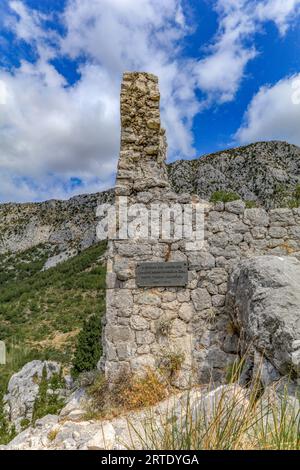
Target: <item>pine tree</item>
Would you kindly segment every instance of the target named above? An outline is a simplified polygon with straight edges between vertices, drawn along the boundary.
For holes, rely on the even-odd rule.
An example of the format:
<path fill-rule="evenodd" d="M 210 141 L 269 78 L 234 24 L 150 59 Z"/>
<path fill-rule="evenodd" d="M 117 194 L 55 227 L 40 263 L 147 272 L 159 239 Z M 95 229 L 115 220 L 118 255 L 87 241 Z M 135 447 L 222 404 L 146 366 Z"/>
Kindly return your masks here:
<path fill-rule="evenodd" d="M 0 391 L 0 445 L 4 445 L 9 443 L 16 435 L 15 427 L 10 425 L 4 412 L 3 394 Z"/>
<path fill-rule="evenodd" d="M 101 334 L 101 322 L 99 316 L 93 315 L 86 320 L 82 329 L 78 336 L 77 345 L 73 361 L 73 365 L 72 372 L 73 377 L 77 377 L 81 372 L 85 371 L 89 371 L 95 369 L 100 358 L 101 354 L 101 346 L 100 342 Z"/>

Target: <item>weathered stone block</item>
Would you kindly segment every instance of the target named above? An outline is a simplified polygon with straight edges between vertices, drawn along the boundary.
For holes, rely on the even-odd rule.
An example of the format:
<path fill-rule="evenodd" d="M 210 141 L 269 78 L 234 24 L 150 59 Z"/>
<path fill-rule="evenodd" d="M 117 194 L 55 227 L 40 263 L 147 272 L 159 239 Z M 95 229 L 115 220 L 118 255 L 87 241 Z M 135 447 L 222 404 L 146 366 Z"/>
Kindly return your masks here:
<path fill-rule="evenodd" d="M 269 225 L 269 217 L 267 213 L 264 209 L 257 208 L 254 208 L 250 209 L 245 209 L 244 214 L 244 223 L 251 226 L 261 226 L 265 227 Z"/>
<path fill-rule="evenodd" d="M 155 340 L 155 335 L 151 332 L 148 330 L 145 330 L 141 331 L 136 331 L 136 341 L 138 345 L 144 345 L 144 344 L 148 345 L 152 344 Z"/>
<path fill-rule="evenodd" d="M 201 311 L 209 308 L 212 306 L 211 297 L 207 290 L 203 288 L 198 288 L 194 290 L 193 290 L 191 294 L 191 296 L 194 306 L 197 311 Z"/>
<path fill-rule="evenodd" d="M 218 287 L 218 290 L 219 294 L 225 295 L 227 293 L 227 289 L 228 287 L 227 282 L 222 284 L 221 283 Z"/>
<path fill-rule="evenodd" d="M 179 337 L 181 337 L 185 335 L 186 333 L 186 326 L 185 322 L 179 319 L 175 319 L 172 323 L 170 331 L 170 336 Z"/>
<path fill-rule="evenodd" d="M 131 309 L 133 305 L 133 298 L 131 290 L 127 289 L 114 289 L 114 290 L 110 292 L 110 298 L 109 296 L 110 304 L 117 309 L 123 309 L 121 310 Z"/>
<path fill-rule="evenodd" d="M 215 260 L 213 256 L 208 252 L 192 252 L 188 254 L 189 269 L 198 271 L 202 269 L 209 269 L 214 267 L 215 265 Z"/>
<path fill-rule="evenodd" d="M 290 237 L 295 238 L 297 240 L 299 240 L 300 238 L 300 225 L 296 225 L 298 226 L 293 226 L 288 228 L 288 232 Z"/>
<path fill-rule="evenodd" d="M 164 302 L 171 302 L 175 301 L 177 297 L 176 292 L 168 291 L 167 291 L 163 293 L 162 300 Z"/>
<path fill-rule="evenodd" d="M 105 333 L 108 341 L 112 342 L 112 343 L 116 344 L 119 342 L 129 342 L 134 340 L 134 334 L 132 330 L 127 326 L 126 326 L 107 325 L 106 328 Z"/>
<path fill-rule="evenodd" d="M 177 292 L 177 300 L 180 302 L 189 302 L 190 300 L 190 290 L 188 289 L 184 289 L 186 290 L 181 290 Z"/>
<path fill-rule="evenodd" d="M 294 225 L 295 223 L 294 215 L 292 209 L 281 208 L 279 209 L 274 209 L 270 211 L 270 221 L 271 225 L 278 226 L 286 227 L 287 226 Z"/>
<path fill-rule="evenodd" d="M 140 314 L 144 317 L 151 320 L 155 320 L 159 318 L 162 314 L 162 312 L 160 308 L 155 306 L 151 306 L 147 305 L 149 306 L 143 306 L 140 311 Z"/>
<path fill-rule="evenodd" d="M 222 284 L 226 282 L 227 282 L 228 276 L 228 274 L 226 270 L 222 268 L 214 268 L 207 273 L 207 279 L 211 282 L 216 285 Z"/>
<path fill-rule="evenodd" d="M 255 227 L 251 229 L 251 233 L 253 238 L 256 239 L 264 239 L 267 233 L 267 228 L 265 227 Z"/>
<path fill-rule="evenodd" d="M 124 360 L 128 360 L 134 353 L 135 349 L 133 344 L 125 343 L 121 343 L 116 346 L 117 356 L 118 354 L 118 359 L 122 361 Z"/>
<path fill-rule="evenodd" d="M 244 212 L 245 208 L 245 203 L 241 200 L 235 200 L 237 201 L 232 201 L 225 204 L 225 209 L 228 213 L 229 212 L 236 214 L 241 214 Z"/>
<path fill-rule="evenodd" d="M 179 318 L 185 322 L 189 322 L 192 318 L 194 314 L 195 311 L 194 310 L 193 304 L 189 302 L 185 302 L 181 304 L 179 310 Z"/>
<path fill-rule="evenodd" d="M 161 304 L 161 299 L 159 295 L 152 293 L 146 290 L 136 295 L 135 296 L 135 302 L 139 304 L 144 305 L 160 306 Z"/>
<path fill-rule="evenodd" d="M 219 294 L 217 295 L 213 295 L 212 298 L 212 305 L 215 307 L 223 307 L 225 304 L 225 299 L 226 299 L 225 295 L 221 295 Z"/>
<path fill-rule="evenodd" d="M 123 243 L 125 244 L 119 243 L 117 248 L 118 250 L 119 255 L 127 257 L 133 257 L 131 258 L 138 257 L 144 255 L 151 255 L 152 253 L 152 249 L 151 244 L 145 243 Z"/>
<path fill-rule="evenodd" d="M 214 248 L 216 247 L 221 248 L 225 248 L 229 242 L 230 238 L 228 234 L 225 232 L 220 232 L 215 234 L 209 238 L 209 242 Z M 209 266 L 212 267 L 214 266 Z"/>
<path fill-rule="evenodd" d="M 149 324 L 147 320 L 141 316 L 135 315 L 133 315 L 130 320 L 130 325 L 132 329 L 137 330 L 144 330 L 149 328 Z"/>
<path fill-rule="evenodd" d="M 279 239 L 285 237 L 287 234 L 287 229 L 283 227 L 278 226 L 272 226 L 274 227 L 270 227 L 269 231 L 269 235 L 273 238 Z"/>
<path fill-rule="evenodd" d="M 147 372 L 147 370 L 156 368 L 155 367 L 155 359 L 152 355 L 148 354 L 146 354 L 131 359 L 130 363 L 132 372 L 138 376 L 144 376 Z"/>

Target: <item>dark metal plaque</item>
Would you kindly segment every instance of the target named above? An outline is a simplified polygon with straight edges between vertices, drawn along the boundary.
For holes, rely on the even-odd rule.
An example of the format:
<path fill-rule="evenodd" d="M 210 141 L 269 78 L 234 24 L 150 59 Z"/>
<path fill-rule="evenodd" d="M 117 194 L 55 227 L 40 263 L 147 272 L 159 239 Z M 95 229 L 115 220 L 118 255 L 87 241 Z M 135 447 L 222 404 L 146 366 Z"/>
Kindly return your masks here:
<path fill-rule="evenodd" d="M 136 270 L 136 283 L 138 287 L 167 287 L 186 286 L 188 282 L 188 270 L 186 262 L 145 262 L 137 265 Z"/>

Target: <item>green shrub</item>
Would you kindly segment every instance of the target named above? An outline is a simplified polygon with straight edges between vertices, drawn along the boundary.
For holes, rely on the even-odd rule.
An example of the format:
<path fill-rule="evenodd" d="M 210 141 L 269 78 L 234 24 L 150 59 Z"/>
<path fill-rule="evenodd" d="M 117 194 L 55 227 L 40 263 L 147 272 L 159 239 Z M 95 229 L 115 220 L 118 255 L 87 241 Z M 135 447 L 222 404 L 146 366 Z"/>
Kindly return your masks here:
<path fill-rule="evenodd" d="M 152 406 L 166 398 L 168 394 L 168 388 L 166 383 L 162 381 L 160 375 L 149 368 L 142 377 L 135 376 L 129 373 L 124 372 L 119 374 L 113 384 L 109 383 L 103 374 L 99 373 L 94 377 L 94 382 L 87 388 L 90 399 L 85 419 L 110 418 L 121 415 L 126 412 Z"/>
<path fill-rule="evenodd" d="M 0 445 L 5 445 L 7 444 L 16 436 L 16 432 L 14 426 L 10 426 L 8 422 L 4 413 L 3 404 L 3 394 L 0 393 Z"/>
<path fill-rule="evenodd" d="M 298 186 L 297 184 L 295 188 L 294 195 L 295 199 L 297 200 L 299 204 L 298 205 L 300 204 L 300 184 L 298 184 Z"/>
<path fill-rule="evenodd" d="M 62 374 L 54 374 L 49 380 L 47 377 L 47 371 L 46 366 L 44 366 L 41 379 L 39 385 L 39 392 L 34 404 L 32 420 L 33 424 L 37 420 L 49 414 L 58 414 L 64 405 L 65 401 L 58 396 L 57 390 L 64 387 L 63 379 L 62 378 Z"/>
<path fill-rule="evenodd" d="M 221 190 L 215 192 L 211 195 L 210 202 L 215 203 L 219 202 L 223 202 L 225 203 L 230 202 L 241 199 L 239 195 L 233 192 L 228 192 Z"/>
<path fill-rule="evenodd" d="M 86 320 L 85 319 L 84 325 L 81 331 L 78 336 L 77 345 L 73 361 L 72 373 L 73 377 L 77 377 L 81 372 L 88 371 L 95 369 L 100 358 L 101 354 L 101 346 L 100 342 L 101 334 L 101 321 L 99 315 L 93 315 Z"/>
<path fill-rule="evenodd" d="M 291 198 L 289 198 L 288 203 L 287 202 L 288 207 L 293 208 L 298 208 L 300 205 L 300 184 L 296 185 L 296 186 L 294 190 Z"/>
<path fill-rule="evenodd" d="M 5 393 L 8 381 L 13 374 L 22 368 L 24 364 L 34 359 L 47 360 L 52 360 L 70 365 L 74 354 L 78 332 L 82 329 L 84 322 L 91 314 L 96 314 L 100 319 L 105 307 L 105 284 L 106 266 L 99 262 L 106 248 L 105 242 L 93 246 L 83 251 L 76 256 L 46 271 L 40 271 L 45 261 L 54 251 L 53 247 L 43 246 L 17 254 L 0 255 L 0 339 L 5 341 L 7 349 L 7 365 L 0 365 L 0 392 Z"/>
<path fill-rule="evenodd" d="M 30 420 L 27 418 L 23 418 L 20 423 L 22 430 L 23 430 L 30 426 Z"/>
<path fill-rule="evenodd" d="M 291 198 L 287 201 L 287 205 L 290 209 L 297 208 L 300 206 L 300 200 L 299 200 L 295 198 Z"/>
<path fill-rule="evenodd" d="M 257 205 L 256 201 L 250 200 L 246 200 L 245 202 L 246 208 L 250 209 L 252 208 L 256 208 L 257 206 Z"/>
<path fill-rule="evenodd" d="M 169 351 L 164 351 L 164 352 L 160 362 L 160 368 L 163 373 L 170 379 L 174 378 L 181 368 L 185 359 L 185 356 L 183 352 L 179 352 Z"/>

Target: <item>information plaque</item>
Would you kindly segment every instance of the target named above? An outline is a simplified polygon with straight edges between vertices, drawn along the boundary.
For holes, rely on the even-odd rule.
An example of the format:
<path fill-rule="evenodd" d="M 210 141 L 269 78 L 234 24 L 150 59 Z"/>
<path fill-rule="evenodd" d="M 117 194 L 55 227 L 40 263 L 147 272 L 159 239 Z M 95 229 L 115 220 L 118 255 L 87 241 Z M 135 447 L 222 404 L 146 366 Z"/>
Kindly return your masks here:
<path fill-rule="evenodd" d="M 188 268 L 186 262 L 146 262 L 142 263 L 139 263 L 136 268 L 136 283 L 138 287 L 182 287 L 187 285 L 188 281 Z"/>

